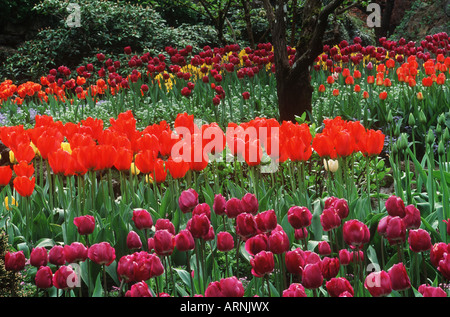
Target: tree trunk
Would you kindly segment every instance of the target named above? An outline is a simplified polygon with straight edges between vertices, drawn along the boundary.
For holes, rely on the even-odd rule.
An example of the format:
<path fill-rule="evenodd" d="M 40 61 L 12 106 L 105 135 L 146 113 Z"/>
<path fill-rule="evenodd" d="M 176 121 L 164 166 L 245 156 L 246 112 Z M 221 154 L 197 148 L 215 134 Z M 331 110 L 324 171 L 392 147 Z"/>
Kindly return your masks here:
<path fill-rule="evenodd" d="M 279 115 L 280 113 L 279 122 L 288 121 L 295 122 L 295 117 L 307 112 L 308 116 L 312 113 L 312 98 L 313 88 L 311 85 L 308 71 L 306 71 L 306 75 L 302 75 L 298 78 L 288 81 L 277 81 L 277 91 L 279 107 Z"/>
<path fill-rule="evenodd" d="M 255 48 L 255 44 L 254 40 L 252 27 L 250 15 L 249 0 L 241 0 L 241 3 L 243 7 L 244 13 L 244 20 L 246 24 L 246 29 L 250 45 L 250 46 L 253 50 Z"/>
<path fill-rule="evenodd" d="M 395 3 L 395 0 L 386 0 L 382 11 L 381 22 L 381 27 L 377 28 L 375 28 L 375 36 L 379 39 L 382 37 L 387 37 L 390 29 L 390 24 L 391 18 Z"/>

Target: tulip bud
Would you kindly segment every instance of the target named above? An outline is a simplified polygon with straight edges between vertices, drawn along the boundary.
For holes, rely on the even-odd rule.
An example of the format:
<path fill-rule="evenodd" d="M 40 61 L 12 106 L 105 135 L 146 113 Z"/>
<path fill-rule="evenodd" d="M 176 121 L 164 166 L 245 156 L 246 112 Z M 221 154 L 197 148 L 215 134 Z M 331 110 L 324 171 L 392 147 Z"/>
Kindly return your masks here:
<path fill-rule="evenodd" d="M 389 295 L 392 291 L 392 288 L 389 274 L 384 271 L 379 271 L 377 272 L 373 272 L 368 275 L 365 280 L 364 285 L 365 287 L 373 297 L 380 297 Z"/>
<path fill-rule="evenodd" d="M 391 111 L 389 110 L 386 120 L 388 124 L 392 124 L 393 122 L 393 116 Z"/>
<path fill-rule="evenodd" d="M 390 278 L 391 284 L 393 290 L 400 291 L 408 289 L 411 287 L 410 279 L 409 278 L 405 267 L 403 263 L 400 263 L 393 265 L 389 271 L 388 272 Z"/>
<path fill-rule="evenodd" d="M 398 138 L 398 149 L 403 152 L 404 151 L 407 149 L 408 145 L 407 137 L 405 133 L 402 133 L 400 136 L 399 140 Z"/>
<path fill-rule="evenodd" d="M 323 281 L 323 277 L 321 269 L 318 263 L 314 263 L 316 264 L 307 264 L 304 268 L 303 272 L 302 273 L 302 284 L 305 288 L 310 289 L 316 289 L 322 286 Z"/>
<path fill-rule="evenodd" d="M 126 242 L 127 246 L 128 249 L 132 250 L 136 249 L 140 249 L 142 247 L 142 243 L 138 234 L 134 231 L 130 231 L 127 236 Z"/>
<path fill-rule="evenodd" d="M 446 127 L 443 134 L 443 139 L 444 143 L 447 143 L 450 139 L 450 133 L 448 128 Z"/>
<path fill-rule="evenodd" d="M 427 123 L 427 119 L 422 109 L 421 111 L 420 109 L 419 114 L 419 122 L 421 125 L 425 125 Z"/>
<path fill-rule="evenodd" d="M 426 231 L 422 229 L 417 229 L 415 230 L 411 230 L 409 231 L 408 242 L 410 246 L 410 249 L 414 252 L 423 252 L 431 249 L 432 247 L 430 234 Z"/>
<path fill-rule="evenodd" d="M 223 252 L 227 252 L 233 249 L 234 247 L 234 240 L 232 236 L 229 232 L 219 232 L 217 235 L 217 247 L 219 251 Z"/>
<path fill-rule="evenodd" d="M 37 288 L 43 289 L 47 289 L 51 287 L 52 287 L 53 283 L 52 282 L 53 274 L 51 268 L 47 266 L 41 266 L 38 270 L 35 277 L 35 283 Z"/>
<path fill-rule="evenodd" d="M 432 129 L 431 131 L 431 128 L 428 132 L 427 136 L 426 137 L 426 142 L 428 145 L 432 145 L 434 143 L 435 139 Z"/>
<path fill-rule="evenodd" d="M 324 241 L 320 241 L 318 245 L 318 253 L 323 256 L 332 254 L 331 253 L 331 248 L 328 242 Z"/>
<path fill-rule="evenodd" d="M 444 144 L 442 140 L 440 140 L 438 144 L 438 155 L 441 156 L 445 155 L 445 148 Z"/>
<path fill-rule="evenodd" d="M 413 114 L 411 113 L 410 113 L 408 121 L 409 126 L 414 127 L 415 125 L 415 118 Z"/>

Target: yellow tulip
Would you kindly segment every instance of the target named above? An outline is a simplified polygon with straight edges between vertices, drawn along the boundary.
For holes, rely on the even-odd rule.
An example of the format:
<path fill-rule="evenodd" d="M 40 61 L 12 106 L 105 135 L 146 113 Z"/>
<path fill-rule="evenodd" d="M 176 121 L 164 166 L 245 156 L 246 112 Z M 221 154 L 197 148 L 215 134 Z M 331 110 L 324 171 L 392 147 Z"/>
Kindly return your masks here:
<path fill-rule="evenodd" d="M 13 196 L 12 198 L 11 196 L 11 203 L 9 203 L 9 197 L 5 197 L 4 204 L 5 207 L 8 211 L 12 209 L 11 207 L 14 206 L 18 207 L 18 204 Z"/>
<path fill-rule="evenodd" d="M 138 175 L 140 174 L 140 170 L 136 167 L 134 163 L 131 163 L 130 170 L 130 172 L 134 175 Z"/>

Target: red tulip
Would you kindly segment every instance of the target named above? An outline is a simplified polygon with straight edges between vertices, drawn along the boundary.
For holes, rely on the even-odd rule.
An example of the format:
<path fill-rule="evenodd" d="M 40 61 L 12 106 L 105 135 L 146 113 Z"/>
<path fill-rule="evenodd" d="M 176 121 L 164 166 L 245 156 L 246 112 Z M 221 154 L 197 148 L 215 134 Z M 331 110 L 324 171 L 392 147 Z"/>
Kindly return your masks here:
<path fill-rule="evenodd" d="M 331 248 L 328 242 L 324 241 L 320 241 L 318 245 L 318 253 L 323 256 L 332 254 L 331 253 Z"/>
<path fill-rule="evenodd" d="M 346 266 L 344 265 L 349 265 L 351 261 L 351 253 L 346 249 L 341 249 L 339 252 L 339 256 L 340 264 Z"/>
<path fill-rule="evenodd" d="M 326 209 L 324 209 L 321 215 L 320 220 L 321 223 L 324 231 L 329 231 L 335 228 L 338 228 L 341 224 L 341 219 L 338 214 L 336 209 L 332 207 Z"/>
<path fill-rule="evenodd" d="M 175 238 L 173 234 L 166 230 L 158 230 L 155 232 L 154 239 L 154 245 L 155 253 L 162 256 L 167 256 L 172 254 L 174 250 L 175 244 Z"/>
<path fill-rule="evenodd" d="M 89 215 L 84 215 L 86 216 L 82 216 L 76 217 L 74 219 L 74 223 L 77 228 L 79 234 L 82 235 L 86 235 L 90 234 L 94 231 L 95 227 L 95 219 L 93 216 Z"/>
<path fill-rule="evenodd" d="M 446 223 L 447 226 L 446 227 L 447 235 L 450 235 L 450 217 L 448 220 L 443 220 L 445 224 Z"/>
<path fill-rule="evenodd" d="M 356 219 L 352 219 L 344 223 L 343 228 L 343 233 L 344 241 L 352 248 L 360 248 L 364 244 L 369 242 L 370 237 L 370 233 L 367 226 L 363 223 Z"/>
<path fill-rule="evenodd" d="M 8 185 L 12 177 L 12 168 L 11 170 L 10 166 L 0 166 L 0 186 L 4 186 Z"/>
<path fill-rule="evenodd" d="M 41 266 L 37 271 L 35 277 L 35 284 L 37 288 L 43 289 L 47 289 L 52 287 L 53 285 L 53 274 L 51 268 L 47 266 Z"/>
<path fill-rule="evenodd" d="M 255 216 L 258 212 L 259 204 L 257 199 L 255 195 L 250 193 L 246 193 L 241 200 L 241 209 L 242 213 L 249 213 Z"/>
<path fill-rule="evenodd" d="M 287 271 L 292 274 L 301 275 L 305 264 L 305 255 L 303 251 L 299 248 L 296 249 L 291 251 L 287 251 L 285 255 L 285 263 Z"/>
<path fill-rule="evenodd" d="M 336 198 L 333 202 L 330 207 L 331 207 L 335 208 L 341 220 L 343 220 L 347 217 L 349 213 L 349 209 L 348 202 L 344 199 L 338 199 Z"/>
<path fill-rule="evenodd" d="M 186 227 L 191 233 L 194 238 L 202 238 L 209 233 L 209 231 L 211 224 L 208 218 L 205 214 L 199 214 L 201 215 L 196 215 L 192 216 L 192 218 L 188 220 Z"/>
<path fill-rule="evenodd" d="M 100 242 L 89 247 L 88 254 L 89 259 L 93 261 L 95 263 L 100 265 L 104 265 L 108 266 L 116 259 L 115 250 L 108 242 Z"/>
<path fill-rule="evenodd" d="M 294 229 L 298 229 L 305 228 L 311 225 L 312 215 L 308 208 L 304 207 L 296 206 L 294 206 L 289 209 L 287 214 L 288 216 L 288 221 Z"/>
<path fill-rule="evenodd" d="M 420 212 L 416 207 L 412 205 L 409 205 L 405 207 L 405 211 L 406 213 L 404 217 L 402 218 L 405 225 L 406 229 L 417 229 L 420 227 L 421 223 L 421 217 Z"/>
<path fill-rule="evenodd" d="M 64 247 L 59 245 L 54 245 L 50 250 L 48 254 L 48 260 L 50 263 L 55 265 L 58 266 L 64 265 L 66 263 L 66 259 L 64 253 Z"/>
<path fill-rule="evenodd" d="M 244 288 L 241 281 L 240 281 L 234 276 L 228 278 L 224 278 L 218 281 L 211 282 L 208 286 L 205 291 L 205 297 L 244 297 Z"/>
<path fill-rule="evenodd" d="M 28 164 L 26 161 L 22 161 L 17 164 L 13 166 L 14 171 L 17 176 L 24 176 L 28 178 L 31 178 L 34 173 L 35 170 L 33 166 L 33 163 Z"/>
<path fill-rule="evenodd" d="M 259 213 L 255 216 L 255 220 L 257 225 L 257 227 L 260 232 L 269 233 L 277 227 L 277 218 L 274 210 L 272 209 L 273 210 L 269 210 Z"/>
<path fill-rule="evenodd" d="M 365 280 L 364 285 L 365 287 L 373 297 L 381 297 L 389 295 L 392 291 L 392 288 L 389 274 L 384 271 L 376 271 L 378 272 L 373 272 L 368 275 Z"/>
<path fill-rule="evenodd" d="M 226 199 L 220 194 L 216 194 L 214 198 L 213 207 L 213 209 L 216 215 L 224 215 L 226 210 L 225 211 L 226 205 Z"/>
<path fill-rule="evenodd" d="M 388 273 L 390 277 L 391 285 L 393 290 L 401 291 L 404 290 L 409 289 L 411 286 L 410 280 L 405 267 L 403 263 L 398 263 L 394 265 L 389 269 Z"/>
<path fill-rule="evenodd" d="M 302 273 L 302 284 L 305 288 L 310 289 L 316 289 L 322 286 L 323 281 L 323 277 L 321 269 L 319 263 L 315 263 L 313 264 L 309 264 L 305 265 L 305 266 Z"/>
<path fill-rule="evenodd" d="M 38 268 L 42 266 L 46 266 L 48 261 L 48 253 L 46 248 L 42 247 L 36 247 L 38 248 L 33 248 L 30 255 L 30 264 L 33 266 Z"/>
<path fill-rule="evenodd" d="M 285 231 L 284 231 L 280 225 L 278 225 L 276 229 L 272 231 L 268 239 L 268 246 L 270 251 L 275 254 L 281 254 L 288 251 L 290 246 L 290 242 L 288 237 Z"/>
<path fill-rule="evenodd" d="M 232 236 L 229 232 L 219 232 L 217 235 L 217 247 L 219 251 L 223 252 L 227 252 L 233 249 L 234 247 L 234 240 Z"/>
<path fill-rule="evenodd" d="M 389 215 L 393 217 L 398 216 L 398 217 L 403 218 L 406 214 L 405 206 L 403 201 L 401 198 L 394 196 L 390 196 L 385 203 L 386 209 Z"/>
<path fill-rule="evenodd" d="M 180 208 L 183 213 L 187 213 L 192 212 L 192 211 L 198 204 L 198 194 L 194 189 L 190 188 L 182 192 L 180 196 L 178 201 L 179 205 Z"/>
<path fill-rule="evenodd" d="M 447 297 L 447 294 L 442 288 L 438 287 L 429 286 L 425 284 L 423 284 L 419 286 L 418 290 L 420 294 L 422 294 L 423 297 Z"/>
<path fill-rule="evenodd" d="M 132 219 L 137 229 L 141 230 L 150 229 L 153 227 L 153 222 L 152 218 L 150 214 L 147 210 L 141 209 L 135 209 L 134 211 L 133 209 L 133 214 Z"/>
<path fill-rule="evenodd" d="M 413 252 L 423 252 L 431 249 L 432 247 L 430 234 L 426 231 L 422 229 L 418 229 L 414 230 L 410 230 L 409 232 L 408 241 L 410 248 Z"/>
<path fill-rule="evenodd" d="M 348 280 L 342 277 L 337 278 L 335 277 L 326 282 L 326 287 L 328 292 L 331 297 L 340 297 L 344 292 L 348 292 L 353 298 L 354 292 L 353 288 Z"/>
<path fill-rule="evenodd" d="M 225 210 L 227 216 L 232 219 L 237 217 L 242 211 L 241 203 L 240 199 L 234 197 L 230 199 L 226 202 L 226 205 Z"/>
<path fill-rule="evenodd" d="M 269 245 L 268 238 L 265 234 L 258 234 L 246 240 L 245 244 L 245 248 L 248 253 L 253 256 L 260 252 L 261 251 L 267 251 L 269 250 L 268 243 Z"/>
<path fill-rule="evenodd" d="M 446 280 L 450 280 L 450 256 L 448 253 L 444 253 L 443 258 L 439 261 L 438 270 Z"/>
<path fill-rule="evenodd" d="M 179 232 L 175 237 L 175 245 L 178 250 L 183 252 L 184 251 L 192 250 L 195 248 L 195 244 L 194 239 L 192 235 L 189 230 L 185 229 Z"/>
<path fill-rule="evenodd" d="M 211 220 L 211 213 L 210 206 L 206 203 L 201 203 L 196 206 L 195 207 L 192 211 L 192 215 L 197 215 L 204 214 L 209 218 L 207 219 Z"/>
<path fill-rule="evenodd" d="M 24 176 L 21 176 L 17 177 L 13 180 L 14 188 L 19 194 L 19 195 L 23 197 L 27 197 L 31 196 L 34 190 L 35 186 L 35 177 L 34 177 L 30 180 L 28 177 Z"/>
<path fill-rule="evenodd" d="M 325 257 L 321 262 L 321 268 L 324 279 L 329 280 L 332 278 L 336 277 L 339 272 L 340 263 L 338 258 L 333 258 Z"/>
<path fill-rule="evenodd" d="M 23 251 L 11 252 L 7 251 L 9 252 L 6 252 L 4 261 L 5 269 L 8 271 L 12 271 L 17 272 L 23 270 L 25 267 L 26 260 Z"/>
<path fill-rule="evenodd" d="M 387 238 L 390 243 L 393 244 L 404 242 L 406 238 L 406 228 L 403 220 L 399 217 L 386 216 L 380 220 L 379 224 L 377 229 L 379 234 Z"/>
<path fill-rule="evenodd" d="M 441 259 L 443 259 L 444 253 L 450 253 L 450 246 L 442 242 L 438 242 L 433 245 L 430 251 L 430 262 L 431 262 L 433 266 L 437 268 Z"/>
<path fill-rule="evenodd" d="M 68 289 L 72 289 L 79 285 L 80 278 L 76 273 L 71 266 L 62 266 L 54 273 L 52 281 L 54 286 L 58 289 L 62 289 L 64 290 Z"/>
<path fill-rule="evenodd" d="M 175 227 L 173 223 L 168 219 L 158 218 L 155 224 L 155 231 L 161 230 L 165 230 L 169 231 L 172 235 L 175 235 Z"/>
<path fill-rule="evenodd" d="M 185 177 L 186 173 L 188 172 L 190 167 L 189 163 L 186 162 L 182 160 L 178 161 L 174 160 L 170 157 L 166 162 L 166 166 L 173 179 L 179 179 Z"/>
<path fill-rule="evenodd" d="M 88 257 L 88 249 L 86 246 L 79 242 L 74 242 L 69 245 L 64 245 L 64 255 L 67 263 L 73 263 L 84 262 Z"/>
<path fill-rule="evenodd" d="M 136 283 L 131 286 L 131 289 L 126 292 L 125 297 L 152 297 L 151 291 L 145 281 L 141 281 Z"/>
<path fill-rule="evenodd" d="M 274 268 L 274 257 L 272 252 L 268 251 L 261 251 L 249 260 L 252 267 L 251 273 L 256 277 L 262 277 L 273 272 Z"/>
<path fill-rule="evenodd" d="M 298 283 L 292 283 L 289 287 L 289 288 L 283 291 L 282 296 L 283 297 L 307 297 L 305 290 L 305 289 L 302 284 Z"/>
<path fill-rule="evenodd" d="M 245 240 L 250 237 L 255 235 L 257 232 L 257 225 L 255 219 L 253 215 L 249 213 L 242 213 L 237 216 L 236 221 L 236 234 L 237 234 L 244 240 Z"/>
<path fill-rule="evenodd" d="M 141 249 L 142 247 L 142 243 L 140 238 L 138 234 L 134 231 L 130 231 L 127 236 L 126 242 L 127 246 L 128 249 L 132 250 L 137 249 Z"/>

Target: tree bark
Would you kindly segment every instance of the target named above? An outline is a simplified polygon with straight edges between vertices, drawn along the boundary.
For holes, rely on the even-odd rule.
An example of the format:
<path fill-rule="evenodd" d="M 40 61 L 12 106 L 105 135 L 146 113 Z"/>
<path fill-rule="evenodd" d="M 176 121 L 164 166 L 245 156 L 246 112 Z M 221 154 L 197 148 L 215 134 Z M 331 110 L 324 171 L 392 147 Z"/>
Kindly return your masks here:
<path fill-rule="evenodd" d="M 303 11 L 301 17 L 301 31 L 300 38 L 296 46 L 296 54 L 291 67 L 287 50 L 285 11 L 287 0 L 277 0 L 275 10 L 271 5 L 269 0 L 264 0 L 264 5 L 272 32 L 272 42 L 274 49 L 275 75 L 277 82 L 277 92 L 280 121 L 290 121 L 295 122 L 295 117 L 300 116 L 305 112 L 310 116 L 312 112 L 312 98 L 313 88 L 310 81 L 310 70 L 315 58 L 323 51 L 323 37 L 328 24 L 328 16 L 336 10 L 345 0 L 334 0 L 330 2 L 322 9 L 322 2 L 315 0 L 306 0 L 303 7 Z"/>
<path fill-rule="evenodd" d="M 242 8 L 243 6 L 244 16 L 244 20 L 246 24 L 246 29 L 250 45 L 250 46 L 253 50 L 255 47 L 255 42 L 254 40 L 252 27 L 250 15 L 249 0 L 241 0 Z"/>
<path fill-rule="evenodd" d="M 377 28 L 375 28 L 375 36 L 379 39 L 382 37 L 386 37 L 389 35 L 390 29 L 390 24 L 391 18 L 395 3 L 395 0 L 386 0 L 382 11 L 381 22 L 381 27 Z"/>

